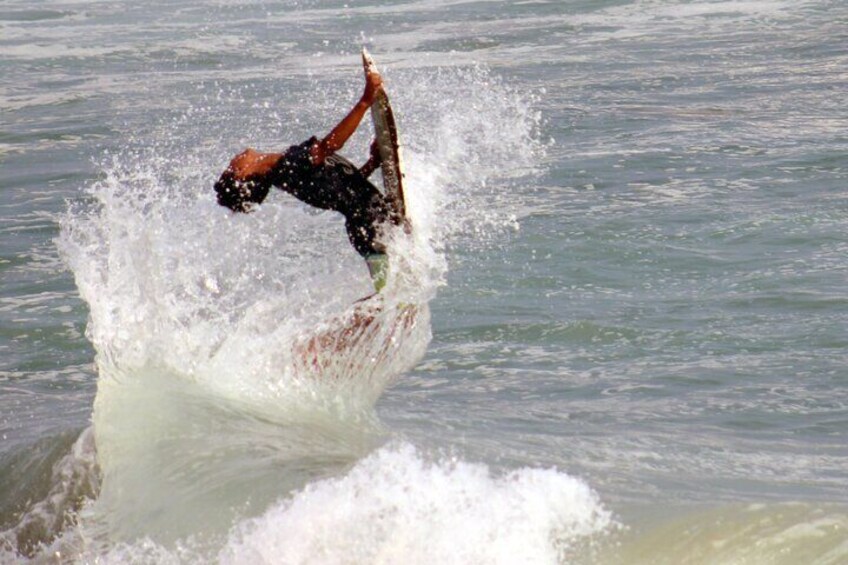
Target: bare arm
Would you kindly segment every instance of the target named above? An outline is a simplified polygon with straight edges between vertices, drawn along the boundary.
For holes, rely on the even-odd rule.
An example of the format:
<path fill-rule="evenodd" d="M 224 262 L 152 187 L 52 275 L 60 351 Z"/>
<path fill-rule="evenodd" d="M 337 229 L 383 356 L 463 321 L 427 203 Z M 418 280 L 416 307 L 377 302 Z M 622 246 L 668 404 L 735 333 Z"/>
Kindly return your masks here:
<path fill-rule="evenodd" d="M 379 74 L 373 72 L 366 75 L 366 84 L 364 92 L 360 100 L 347 115 L 333 129 L 324 139 L 310 148 L 310 157 L 313 165 L 320 165 L 330 155 L 341 149 L 357 128 L 365 114 L 373 103 L 382 86 L 382 80 Z"/>

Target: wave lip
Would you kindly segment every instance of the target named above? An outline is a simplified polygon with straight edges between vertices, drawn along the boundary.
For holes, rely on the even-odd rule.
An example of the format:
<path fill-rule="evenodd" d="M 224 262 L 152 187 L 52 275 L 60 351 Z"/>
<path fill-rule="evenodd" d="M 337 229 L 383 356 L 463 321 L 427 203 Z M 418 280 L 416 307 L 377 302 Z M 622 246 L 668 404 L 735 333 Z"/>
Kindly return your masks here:
<path fill-rule="evenodd" d="M 277 504 L 261 516 L 238 525 L 218 559 L 223 563 L 425 563 L 551 563 L 561 561 L 580 543 L 594 535 L 604 533 L 613 523 L 610 512 L 603 509 L 593 491 L 584 483 L 554 469 L 520 469 L 495 478 L 487 466 L 451 459 L 430 462 L 408 443 L 384 447 L 360 462 L 346 476 L 312 483 L 290 499 Z"/>

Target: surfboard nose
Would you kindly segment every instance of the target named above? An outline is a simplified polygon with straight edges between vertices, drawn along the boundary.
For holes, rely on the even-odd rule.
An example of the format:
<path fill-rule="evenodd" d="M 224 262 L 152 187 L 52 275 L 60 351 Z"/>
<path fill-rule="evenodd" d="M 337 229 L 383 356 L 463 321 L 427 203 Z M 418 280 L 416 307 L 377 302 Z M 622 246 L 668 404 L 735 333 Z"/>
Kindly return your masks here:
<path fill-rule="evenodd" d="M 374 61 L 367 49 L 367 48 L 363 46 L 361 51 L 363 63 L 365 70 L 366 74 L 372 72 L 378 72 Z"/>

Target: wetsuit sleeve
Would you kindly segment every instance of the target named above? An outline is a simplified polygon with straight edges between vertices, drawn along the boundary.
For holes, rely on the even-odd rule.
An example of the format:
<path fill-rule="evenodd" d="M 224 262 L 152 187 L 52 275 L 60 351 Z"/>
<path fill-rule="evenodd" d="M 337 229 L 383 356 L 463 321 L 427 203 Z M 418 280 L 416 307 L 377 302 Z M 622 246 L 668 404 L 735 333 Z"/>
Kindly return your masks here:
<path fill-rule="evenodd" d="M 284 190 L 290 190 L 303 184 L 306 178 L 312 174 L 314 167 L 311 162 L 310 153 L 310 148 L 319 141 L 314 136 L 300 144 L 289 147 L 280 159 L 275 168 L 273 183 Z"/>

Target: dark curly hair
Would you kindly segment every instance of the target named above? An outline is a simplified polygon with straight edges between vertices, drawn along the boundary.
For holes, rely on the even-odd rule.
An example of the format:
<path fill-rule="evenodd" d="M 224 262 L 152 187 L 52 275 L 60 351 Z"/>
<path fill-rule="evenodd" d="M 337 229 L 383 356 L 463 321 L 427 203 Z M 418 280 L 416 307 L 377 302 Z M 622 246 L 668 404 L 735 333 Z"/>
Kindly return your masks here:
<path fill-rule="evenodd" d="M 259 204 L 266 198 L 271 186 L 270 181 L 257 175 L 243 180 L 236 179 L 232 171 L 228 170 L 223 173 L 214 186 L 217 196 L 218 203 L 236 212 L 250 212 L 254 203 Z"/>

